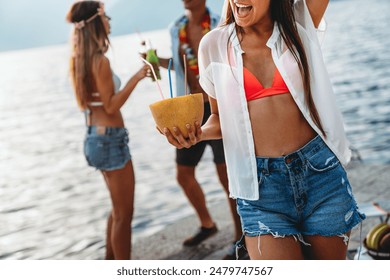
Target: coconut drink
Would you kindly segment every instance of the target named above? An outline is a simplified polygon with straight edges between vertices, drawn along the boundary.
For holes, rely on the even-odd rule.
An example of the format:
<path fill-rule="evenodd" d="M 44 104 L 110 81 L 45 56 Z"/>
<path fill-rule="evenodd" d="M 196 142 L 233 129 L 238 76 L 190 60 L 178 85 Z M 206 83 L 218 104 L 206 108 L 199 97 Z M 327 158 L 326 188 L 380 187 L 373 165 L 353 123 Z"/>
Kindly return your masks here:
<path fill-rule="evenodd" d="M 202 122 L 204 112 L 203 99 L 203 93 L 196 93 L 182 96 L 165 99 L 154 103 L 149 105 L 152 114 L 156 124 L 161 132 L 166 127 L 173 133 L 173 127 L 177 127 L 181 132 L 185 138 L 188 138 L 188 134 L 187 130 L 186 125 L 189 124 L 193 126 L 196 121 L 201 124 Z"/>

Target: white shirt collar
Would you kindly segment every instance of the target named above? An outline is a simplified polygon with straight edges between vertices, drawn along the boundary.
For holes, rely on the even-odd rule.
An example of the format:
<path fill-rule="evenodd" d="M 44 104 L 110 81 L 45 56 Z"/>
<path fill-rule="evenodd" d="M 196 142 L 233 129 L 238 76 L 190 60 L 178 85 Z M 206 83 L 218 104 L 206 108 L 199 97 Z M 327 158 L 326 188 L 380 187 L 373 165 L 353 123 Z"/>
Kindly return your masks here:
<path fill-rule="evenodd" d="M 236 32 L 235 23 L 233 23 L 228 26 L 228 30 L 229 34 L 233 34 L 230 37 L 230 41 L 233 47 L 240 53 L 245 53 L 242 49 Z M 280 33 L 277 23 L 278 22 L 274 22 L 273 32 L 272 33 L 266 44 L 268 47 L 272 49 L 275 45 L 279 37 Z"/>

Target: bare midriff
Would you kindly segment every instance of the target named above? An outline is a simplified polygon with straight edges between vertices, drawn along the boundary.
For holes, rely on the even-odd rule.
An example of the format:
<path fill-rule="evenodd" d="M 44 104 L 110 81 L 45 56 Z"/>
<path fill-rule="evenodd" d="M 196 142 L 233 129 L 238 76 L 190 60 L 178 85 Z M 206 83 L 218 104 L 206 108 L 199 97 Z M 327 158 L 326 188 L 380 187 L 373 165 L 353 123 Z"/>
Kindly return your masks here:
<path fill-rule="evenodd" d="M 275 95 L 263 98 L 256 99 L 248 102 L 248 108 L 251 121 L 256 156 L 263 157 L 281 157 L 297 150 L 302 147 L 313 138 L 317 135 L 316 133 L 308 123 L 294 101 L 290 93 L 286 94 Z"/>
<path fill-rule="evenodd" d="M 100 106 L 96 107 L 90 107 L 91 113 L 89 116 L 89 125 L 96 126 L 117 127 L 124 127 L 124 123 L 123 118 L 120 111 L 119 110 L 113 114 L 109 114 L 105 111 L 103 106 Z"/>

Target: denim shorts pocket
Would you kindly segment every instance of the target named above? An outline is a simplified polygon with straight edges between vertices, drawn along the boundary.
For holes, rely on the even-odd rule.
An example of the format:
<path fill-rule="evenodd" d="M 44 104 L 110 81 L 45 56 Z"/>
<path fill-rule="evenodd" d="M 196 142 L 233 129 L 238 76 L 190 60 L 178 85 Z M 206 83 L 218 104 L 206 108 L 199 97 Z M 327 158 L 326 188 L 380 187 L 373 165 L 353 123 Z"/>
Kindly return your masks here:
<path fill-rule="evenodd" d="M 85 141 L 85 156 L 87 161 L 89 165 L 97 168 L 101 168 L 102 167 L 107 163 L 109 155 L 109 142 L 104 140 L 103 137 L 88 137 Z"/>
<path fill-rule="evenodd" d="M 331 170 L 339 166 L 340 164 L 339 160 L 338 159 L 335 155 L 328 147 L 324 147 L 317 153 L 311 157 L 306 159 L 306 163 L 309 169 L 310 169 L 315 172 L 323 172 Z"/>

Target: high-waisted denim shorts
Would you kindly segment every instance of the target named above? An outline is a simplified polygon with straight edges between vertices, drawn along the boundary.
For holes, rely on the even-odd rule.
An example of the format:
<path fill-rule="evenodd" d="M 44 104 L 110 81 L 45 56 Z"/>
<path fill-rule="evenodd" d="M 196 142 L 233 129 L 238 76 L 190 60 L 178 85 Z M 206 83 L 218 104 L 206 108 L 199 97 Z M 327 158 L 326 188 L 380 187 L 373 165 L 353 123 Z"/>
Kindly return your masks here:
<path fill-rule="evenodd" d="M 89 126 L 87 128 L 87 132 L 84 144 L 84 154 L 89 165 L 99 170 L 110 171 L 123 168 L 131 158 L 129 147 L 128 145 L 129 141 L 128 132 L 126 128 L 122 127 L 103 127 Z"/>
<path fill-rule="evenodd" d="M 266 234 L 271 234 L 276 237 L 283 237 L 287 235 L 299 235 L 343 236 L 366 217 L 359 212 L 345 171 L 337 158 L 318 135 L 299 150 L 283 157 L 277 158 L 268 158 L 256 157 L 257 163 L 259 190 L 259 200 L 255 201 L 237 199 L 237 208 L 241 219 L 244 235 L 249 236 L 258 236 Z"/>

